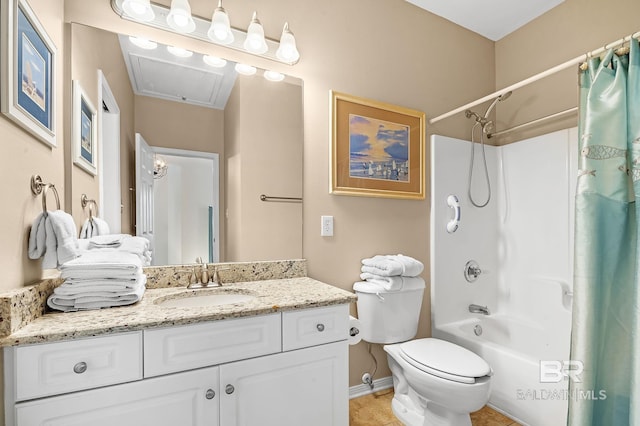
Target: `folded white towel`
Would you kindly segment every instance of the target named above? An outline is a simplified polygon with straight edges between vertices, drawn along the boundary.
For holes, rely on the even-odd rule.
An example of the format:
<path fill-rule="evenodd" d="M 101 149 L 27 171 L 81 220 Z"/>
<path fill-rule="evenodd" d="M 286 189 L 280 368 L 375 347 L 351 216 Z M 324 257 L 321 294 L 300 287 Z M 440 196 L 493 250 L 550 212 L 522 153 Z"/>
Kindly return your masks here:
<path fill-rule="evenodd" d="M 368 273 L 361 273 L 360 278 L 364 281 L 378 285 L 388 291 L 398 291 L 406 287 L 416 288 L 417 287 L 424 286 L 424 278 L 418 277 L 392 276 L 390 277 L 375 275 Z"/>
<path fill-rule="evenodd" d="M 142 266 L 139 257 L 134 254 L 117 250 L 110 250 L 106 251 L 100 250 L 90 250 L 85 252 L 79 257 L 71 261 L 67 262 L 60 268 L 63 272 L 73 270 L 86 270 L 90 268 L 107 269 L 117 269 L 136 270 Z"/>
<path fill-rule="evenodd" d="M 145 290 L 145 286 L 140 286 L 140 288 L 126 295 L 104 296 L 95 296 L 91 295 L 78 297 L 76 298 L 56 295 L 54 292 L 47 300 L 47 304 L 50 308 L 66 312 L 114 307 L 119 306 L 131 305 L 142 299 Z"/>
<path fill-rule="evenodd" d="M 110 234 L 108 235 L 98 235 L 91 237 L 89 245 L 89 249 L 96 248 L 114 248 L 118 247 L 122 244 L 123 240 L 131 236 L 124 234 Z"/>
<path fill-rule="evenodd" d="M 68 262 L 60 267 L 62 279 L 102 279 L 106 278 L 119 279 L 135 279 L 138 275 L 142 273 L 142 262 L 138 256 L 128 252 L 105 250 L 90 250 L 85 252 L 78 258 Z"/>
<path fill-rule="evenodd" d="M 146 275 L 140 274 L 136 280 L 117 280 L 113 279 L 91 280 L 83 280 L 79 282 L 76 280 L 67 280 L 61 285 L 54 289 L 54 294 L 61 297 L 100 296 L 100 297 L 129 295 L 137 291 L 146 284 Z"/>
<path fill-rule="evenodd" d="M 404 281 L 402 276 L 389 276 L 391 277 L 377 275 L 366 272 L 360 273 L 360 278 L 365 281 L 377 284 L 381 286 L 386 290 L 393 291 L 402 289 Z"/>
<path fill-rule="evenodd" d="M 79 256 L 80 252 L 77 237 L 77 229 L 71 215 L 61 210 L 57 210 L 41 214 L 35 220 L 30 233 L 29 244 L 29 257 L 32 259 L 43 257 L 42 268 L 47 269 L 57 268 L 62 264 Z"/>
<path fill-rule="evenodd" d="M 372 258 L 363 259 L 362 262 L 361 272 L 382 276 L 399 276 L 414 277 L 420 275 L 424 269 L 424 265 L 419 261 L 411 257 L 399 254 L 397 255 L 377 255 Z"/>

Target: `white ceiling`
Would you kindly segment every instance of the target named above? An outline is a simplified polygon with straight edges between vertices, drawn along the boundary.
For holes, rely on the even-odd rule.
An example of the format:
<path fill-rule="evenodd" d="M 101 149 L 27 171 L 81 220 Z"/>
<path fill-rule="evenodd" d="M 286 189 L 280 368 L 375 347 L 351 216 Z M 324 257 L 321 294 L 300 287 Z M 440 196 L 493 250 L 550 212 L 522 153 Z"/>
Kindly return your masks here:
<path fill-rule="evenodd" d="M 494 41 L 498 40 L 563 2 L 565 0 L 406 0 L 406 1 L 444 18 Z"/>

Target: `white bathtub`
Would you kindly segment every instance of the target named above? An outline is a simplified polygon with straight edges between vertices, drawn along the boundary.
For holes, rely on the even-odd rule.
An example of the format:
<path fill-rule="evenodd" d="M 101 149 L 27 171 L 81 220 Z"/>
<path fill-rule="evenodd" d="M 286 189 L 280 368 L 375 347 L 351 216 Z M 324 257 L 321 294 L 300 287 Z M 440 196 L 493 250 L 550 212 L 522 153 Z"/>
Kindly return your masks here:
<path fill-rule="evenodd" d="M 568 404 L 568 383 L 566 379 L 556 383 L 540 383 L 540 360 L 564 361 L 568 359 L 569 330 L 555 330 L 551 334 L 541 326 L 513 317 L 499 314 L 480 318 L 471 318 L 434 327 L 432 336 L 456 343 L 478 354 L 490 365 L 493 370 L 491 395 L 489 405 L 523 424 L 534 426 L 553 426 L 566 424 Z M 479 325 L 482 329 L 482 334 L 476 335 L 473 329 Z"/>

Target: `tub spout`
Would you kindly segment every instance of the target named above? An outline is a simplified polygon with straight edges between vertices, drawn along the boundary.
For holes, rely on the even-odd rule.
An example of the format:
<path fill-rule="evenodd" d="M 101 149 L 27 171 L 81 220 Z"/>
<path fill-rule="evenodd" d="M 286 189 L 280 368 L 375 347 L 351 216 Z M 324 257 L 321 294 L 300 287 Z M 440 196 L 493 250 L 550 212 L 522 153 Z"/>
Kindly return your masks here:
<path fill-rule="evenodd" d="M 469 307 L 469 312 L 473 313 L 477 313 L 485 315 L 490 315 L 490 312 L 487 306 L 482 306 L 474 304 L 470 304 Z"/>

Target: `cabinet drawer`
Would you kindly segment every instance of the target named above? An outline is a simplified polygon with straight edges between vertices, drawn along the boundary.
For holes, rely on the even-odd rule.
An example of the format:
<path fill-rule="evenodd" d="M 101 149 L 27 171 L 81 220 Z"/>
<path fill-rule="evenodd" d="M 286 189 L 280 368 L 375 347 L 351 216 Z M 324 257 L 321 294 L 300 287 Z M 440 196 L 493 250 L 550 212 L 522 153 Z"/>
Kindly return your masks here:
<path fill-rule="evenodd" d="M 281 315 L 277 313 L 262 316 L 216 321 L 200 324 L 144 331 L 144 376 L 148 377 L 209 366 L 237 360 L 275 353 L 281 351 Z"/>
<path fill-rule="evenodd" d="M 142 336 L 140 331 L 109 336 L 10 348 L 13 352 L 12 356 L 15 367 L 15 384 L 16 400 L 23 400 L 137 380 L 142 379 Z"/>
<path fill-rule="evenodd" d="M 298 311 L 286 312 L 283 313 L 283 350 L 287 351 L 337 341 L 348 339 L 348 329 L 349 317 L 348 304 L 340 305 L 322 308 L 315 308 Z"/>

